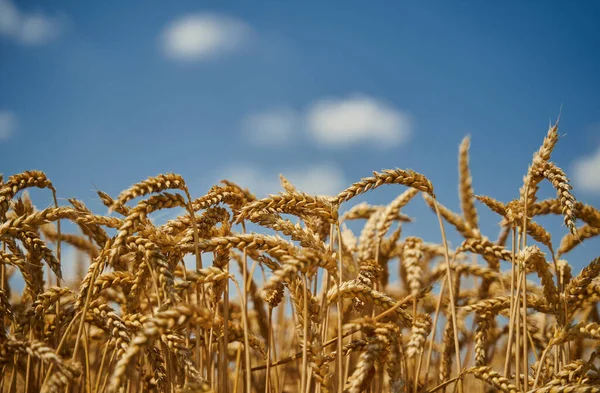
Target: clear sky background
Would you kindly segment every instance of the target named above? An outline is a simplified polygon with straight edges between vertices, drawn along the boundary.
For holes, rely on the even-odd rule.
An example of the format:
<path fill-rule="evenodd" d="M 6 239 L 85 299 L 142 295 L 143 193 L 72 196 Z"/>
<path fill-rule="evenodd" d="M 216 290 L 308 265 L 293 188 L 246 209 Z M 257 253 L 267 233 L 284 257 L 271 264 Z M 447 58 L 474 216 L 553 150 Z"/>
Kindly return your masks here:
<path fill-rule="evenodd" d="M 282 173 L 305 192 L 332 195 L 375 170 L 398 167 L 413 169 L 431 178 L 440 201 L 457 212 L 457 150 L 464 135 L 471 135 L 471 165 L 476 193 L 490 195 L 505 202 L 515 198 L 534 151 L 540 146 L 549 124 L 557 119 L 562 105 L 560 140 L 552 159 L 572 178 L 576 198 L 600 207 L 600 2 L 583 0 L 575 2 L 536 1 L 470 2 L 463 1 L 385 2 L 255 1 L 251 2 L 145 1 L 34 1 L 0 0 L 0 171 L 6 176 L 29 169 L 45 170 L 63 199 L 76 196 L 98 212 L 105 212 L 94 191 L 95 187 L 115 195 L 135 182 L 162 172 L 182 173 L 195 197 L 223 178 L 234 180 L 262 195 L 279 192 L 278 173 Z M 405 233 L 422 236 L 428 241 L 441 241 L 435 217 L 420 199 L 406 211 L 418 220 L 405 228 Z M 589 241 L 568 258 L 577 270 L 600 254 L 600 242 Z M 378 204 L 387 203 L 404 190 L 390 185 L 356 200 Z M 494 240 L 499 218 L 480 206 L 482 232 Z M 540 221 L 551 226 L 556 246 L 566 231 L 559 216 Z M 52 202 L 47 192 L 31 192 L 40 208 Z M 546 198 L 555 194 L 547 182 L 540 194 Z M 451 234 L 454 245 L 460 240 Z"/>

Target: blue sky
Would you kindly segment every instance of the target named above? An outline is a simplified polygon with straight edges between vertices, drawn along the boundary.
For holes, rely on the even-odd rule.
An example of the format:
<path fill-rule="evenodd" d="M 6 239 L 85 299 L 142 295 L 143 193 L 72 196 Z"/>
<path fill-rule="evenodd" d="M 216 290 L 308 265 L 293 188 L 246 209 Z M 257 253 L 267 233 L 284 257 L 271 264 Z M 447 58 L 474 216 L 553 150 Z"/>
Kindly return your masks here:
<path fill-rule="evenodd" d="M 95 187 L 114 195 L 143 178 L 169 171 L 183 174 L 195 196 L 205 193 L 212 184 L 227 176 L 263 194 L 278 192 L 278 173 L 283 173 L 306 192 L 334 194 L 374 170 L 397 167 L 414 169 L 429 176 L 442 203 L 458 211 L 456 155 L 462 137 L 471 134 L 471 163 L 476 193 L 490 195 L 505 202 L 516 197 L 532 155 L 562 107 L 561 138 L 552 159 L 572 177 L 576 198 L 600 206 L 600 30 L 596 26 L 600 4 L 592 1 L 420 2 L 306 2 L 277 1 L 236 3 L 131 1 L 127 2 L 35 1 L 0 0 L 0 170 L 5 176 L 29 169 L 45 170 L 62 198 L 77 197 L 99 212 L 105 212 L 94 192 Z M 419 235 L 430 241 L 440 241 L 435 219 L 420 200 L 408 211 L 419 219 L 404 232 Z M 599 254 L 599 243 L 591 241 L 573 254 L 572 263 L 579 268 Z M 398 187 L 386 187 L 357 200 L 386 204 L 403 190 Z M 497 218 L 481 207 L 483 233 L 495 239 Z M 551 218 L 555 245 L 566 231 L 559 217 Z M 42 192 L 32 193 L 41 206 L 50 204 L 50 197 Z M 547 183 L 541 194 L 554 195 Z"/>

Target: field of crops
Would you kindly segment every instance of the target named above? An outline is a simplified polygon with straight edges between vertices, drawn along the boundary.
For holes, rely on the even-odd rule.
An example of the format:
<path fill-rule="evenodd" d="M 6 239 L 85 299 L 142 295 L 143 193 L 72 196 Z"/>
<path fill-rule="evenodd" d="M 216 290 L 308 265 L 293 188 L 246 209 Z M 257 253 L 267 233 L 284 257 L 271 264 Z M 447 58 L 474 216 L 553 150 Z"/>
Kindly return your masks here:
<path fill-rule="evenodd" d="M 575 200 L 566 173 L 550 160 L 559 137 L 557 125 L 550 127 L 525 174 L 523 185 L 508 202 L 474 192 L 469 166 L 469 138 L 463 139 L 458 154 L 460 212 L 451 211 L 436 199 L 435 187 L 425 175 L 404 169 L 383 170 L 350 185 L 333 198 L 303 193 L 282 176 L 281 193 L 259 200 L 250 191 L 226 180 L 203 195 L 190 195 L 185 180 L 177 174 L 163 174 L 140 181 L 116 196 L 98 192 L 107 212 L 98 216 L 76 198 L 59 205 L 53 183 L 39 170 L 4 176 L 0 181 L 0 322 L 0 392 L 266 392 L 395 392 L 413 393 L 487 391 L 520 392 L 600 392 L 599 354 L 600 326 L 600 257 L 586 262 L 583 271 L 572 271 L 568 253 L 589 238 L 600 235 L 600 210 Z M 439 218 L 439 243 L 401 233 L 412 219 L 402 209 L 417 197 L 423 198 Z M 387 205 L 357 204 L 350 208 L 344 203 L 379 187 L 395 187 L 399 195 Z M 76 268 L 83 272 L 78 282 L 63 280 L 62 249 L 74 246 L 81 254 Z M 564 238 L 554 244 L 547 229 L 535 221 L 542 215 L 562 215 Z M 480 209 L 492 209 L 500 223 L 497 233 L 480 233 L 478 215 Z M 31 187 L 46 189 L 56 205 L 38 211 L 26 192 Z M 152 215 L 159 210 L 176 208 L 185 213 L 158 226 Z M 445 233 L 452 226 L 464 237 L 459 247 L 449 248 Z M 541 200 L 535 196 L 544 181 L 556 190 L 556 198 Z M 22 293 L 8 285 L 19 275 L 25 283 Z M 69 220 L 80 230 L 69 234 L 59 225 Z M 359 232 L 350 231 L 348 222 L 364 224 Z M 186 266 L 184 259 L 193 258 L 195 267 Z"/>

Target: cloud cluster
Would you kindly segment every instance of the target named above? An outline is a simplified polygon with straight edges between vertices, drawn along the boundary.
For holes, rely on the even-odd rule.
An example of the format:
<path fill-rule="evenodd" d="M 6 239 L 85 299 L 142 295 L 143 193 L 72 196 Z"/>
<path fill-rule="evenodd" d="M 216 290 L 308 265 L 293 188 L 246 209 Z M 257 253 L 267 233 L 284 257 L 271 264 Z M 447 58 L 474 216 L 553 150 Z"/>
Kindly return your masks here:
<path fill-rule="evenodd" d="M 0 142 L 8 139 L 16 132 L 17 124 L 17 118 L 15 114 L 11 111 L 5 110 L 0 110 Z"/>
<path fill-rule="evenodd" d="M 360 94 L 356 94 L 342 98 L 328 98 L 317 100 L 310 104 L 304 114 L 299 114 L 288 108 L 276 109 L 253 114 L 244 118 L 242 126 L 245 136 L 253 143 L 260 146 L 283 145 L 289 145 L 298 133 L 305 135 L 318 145 L 324 147 L 344 147 L 364 143 L 368 143 L 381 147 L 392 147 L 400 145 L 406 142 L 411 133 L 412 124 L 411 115 L 371 96 Z"/>
<path fill-rule="evenodd" d="M 0 0 L 0 34 L 13 39 L 17 42 L 26 45 L 39 45 L 47 43 L 57 38 L 62 30 L 62 23 L 61 18 L 48 16 L 38 11 L 32 13 L 20 11 L 11 0 Z"/>
<path fill-rule="evenodd" d="M 162 51 L 169 59 L 188 62 L 205 60 L 220 55 L 233 52 L 242 48 L 252 33 L 252 29 L 242 21 L 229 16 L 214 14 L 189 14 L 171 22 L 163 31 L 160 38 Z"/>
<path fill-rule="evenodd" d="M 325 99 L 315 102 L 310 108 L 307 115 L 308 129 L 315 141 L 325 146 L 344 146 L 364 142 L 373 142 L 386 146 L 392 146 L 401 144 L 406 140 L 410 132 L 411 124 L 410 117 L 405 113 L 395 109 L 387 104 L 374 98 L 363 95 L 357 95 L 343 99 Z"/>
<path fill-rule="evenodd" d="M 577 187 L 583 191 L 587 192 L 600 194 L 600 145 L 592 154 L 580 158 L 573 163 L 573 176 Z"/>

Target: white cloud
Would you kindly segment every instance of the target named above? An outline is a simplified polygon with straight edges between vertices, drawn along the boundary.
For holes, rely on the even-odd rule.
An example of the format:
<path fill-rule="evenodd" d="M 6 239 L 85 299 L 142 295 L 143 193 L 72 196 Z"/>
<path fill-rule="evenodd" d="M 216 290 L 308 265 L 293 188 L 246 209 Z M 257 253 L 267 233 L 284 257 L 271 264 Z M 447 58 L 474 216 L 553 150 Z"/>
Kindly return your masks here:
<path fill-rule="evenodd" d="M 576 160 L 573 165 L 575 183 L 579 189 L 592 193 L 600 193 L 600 146 L 590 155 L 582 157 Z"/>
<path fill-rule="evenodd" d="M 5 110 L 0 110 L 0 141 L 7 140 L 13 135 L 16 130 L 17 126 L 17 120 L 16 116 L 13 112 Z"/>
<path fill-rule="evenodd" d="M 298 125 L 299 120 L 297 114 L 292 110 L 288 108 L 280 108 L 249 115 L 242 120 L 242 128 L 246 138 L 252 143 L 256 145 L 270 147 L 280 147 L 289 144 L 292 140 Z"/>
<path fill-rule="evenodd" d="M 242 130 L 246 138 L 256 145 L 275 147 L 289 145 L 299 135 L 303 134 L 319 145 L 327 147 L 345 147 L 370 142 L 380 147 L 393 147 L 406 142 L 411 133 L 412 125 L 412 119 L 409 114 L 370 96 L 357 94 L 341 99 L 322 99 L 314 101 L 307 109 L 304 114 L 300 115 L 290 108 L 280 108 L 252 114 L 245 117 L 242 121 Z"/>
<path fill-rule="evenodd" d="M 194 61 L 203 60 L 221 54 L 233 52 L 241 48 L 247 41 L 252 32 L 251 28 L 243 22 L 234 18 L 222 15 L 212 14 L 191 14 L 171 22 L 162 33 L 161 40 L 162 49 L 165 55 L 175 60 L 186 61 Z"/>
<path fill-rule="evenodd" d="M 341 191 L 346 184 L 343 172 L 336 166 L 326 163 L 315 164 L 302 168 L 289 168 L 278 171 L 272 170 L 262 170 L 251 165 L 241 165 L 231 166 L 226 169 L 220 174 L 221 178 L 233 181 L 244 187 L 248 188 L 259 197 L 263 197 L 269 194 L 274 194 L 283 191 L 279 179 L 279 173 L 283 174 L 299 191 L 314 195 L 325 195 L 330 196 L 335 195 Z"/>
<path fill-rule="evenodd" d="M 0 0 L 0 34 L 10 37 L 23 44 L 28 45 L 35 45 L 48 43 L 58 37 L 62 28 L 62 22 L 60 18 L 47 16 L 40 12 L 30 13 L 20 11 L 11 0 Z"/>
<path fill-rule="evenodd" d="M 317 101 L 309 108 L 306 120 L 309 134 L 320 144 L 331 147 L 343 147 L 364 142 L 371 142 L 383 147 L 399 145 L 406 141 L 411 131 L 411 119 L 409 115 L 381 101 L 367 95 L 354 95 L 343 99 L 325 99 Z"/>

